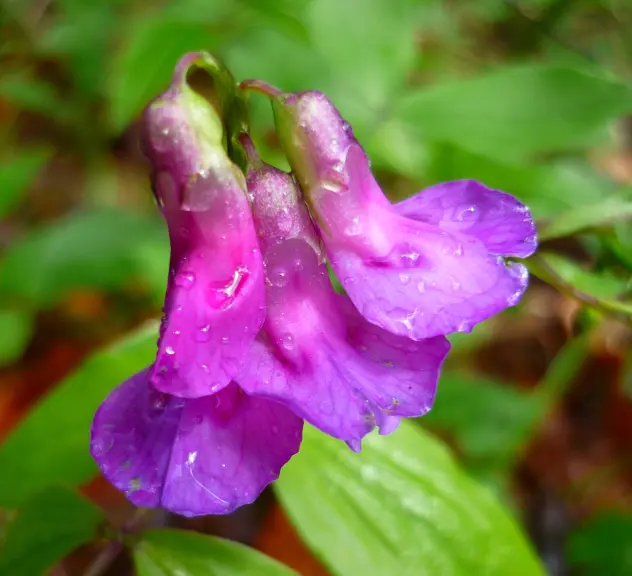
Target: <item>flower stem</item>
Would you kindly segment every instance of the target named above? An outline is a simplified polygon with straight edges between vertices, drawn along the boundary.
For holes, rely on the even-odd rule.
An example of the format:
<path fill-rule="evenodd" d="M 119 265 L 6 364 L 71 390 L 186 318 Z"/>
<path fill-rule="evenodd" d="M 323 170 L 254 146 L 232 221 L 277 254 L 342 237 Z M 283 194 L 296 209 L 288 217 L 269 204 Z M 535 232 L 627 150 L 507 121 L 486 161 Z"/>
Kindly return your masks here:
<path fill-rule="evenodd" d="M 282 94 L 283 94 L 283 91 L 261 80 L 252 79 L 250 80 L 245 80 L 240 83 L 241 90 L 257 92 L 266 96 L 273 98 Z"/>

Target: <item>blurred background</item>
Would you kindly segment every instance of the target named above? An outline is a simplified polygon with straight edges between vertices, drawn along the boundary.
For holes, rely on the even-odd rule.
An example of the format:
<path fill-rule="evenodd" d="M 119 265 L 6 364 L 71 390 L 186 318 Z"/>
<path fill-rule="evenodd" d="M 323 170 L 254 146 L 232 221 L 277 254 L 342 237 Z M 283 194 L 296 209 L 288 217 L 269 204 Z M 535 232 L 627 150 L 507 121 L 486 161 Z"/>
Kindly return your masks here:
<path fill-rule="evenodd" d="M 169 244 L 149 188 L 148 167 L 139 150 L 137 118 L 146 102 L 165 88 L 177 59 L 186 51 L 206 49 L 223 59 L 238 80 L 257 77 L 287 90 L 322 89 L 336 102 L 370 155 L 376 175 L 394 201 L 435 182 L 470 177 L 515 195 L 532 209 L 542 232 L 541 252 L 527 262 L 533 278 L 521 305 L 453 339 L 454 351 L 443 374 L 434 410 L 418 424 L 445 443 L 469 474 L 493 490 L 503 507 L 523 526 L 550 575 L 632 574 L 632 372 L 631 345 L 632 291 L 632 105 L 632 3 L 628 0 L 59 0 L 0 0 L 0 547 L 0 574 L 132 574 L 132 562 L 124 551 L 92 573 L 109 528 L 99 518 L 73 531 L 68 528 L 78 503 L 32 498 L 57 485 L 78 486 L 114 527 L 130 521 L 131 505 L 96 474 L 88 453 L 88 431 L 93 412 L 113 386 L 152 360 L 167 275 Z M 150 525 L 180 527 L 248 543 L 306 575 L 345 574 L 304 545 L 270 490 L 256 503 L 228 517 L 187 520 L 164 514 L 152 517 Z M 275 142 L 268 102 L 255 95 L 250 99 L 254 140 L 268 161 L 287 167 Z M 36 533 L 36 549 L 10 527 L 21 514 Z"/>

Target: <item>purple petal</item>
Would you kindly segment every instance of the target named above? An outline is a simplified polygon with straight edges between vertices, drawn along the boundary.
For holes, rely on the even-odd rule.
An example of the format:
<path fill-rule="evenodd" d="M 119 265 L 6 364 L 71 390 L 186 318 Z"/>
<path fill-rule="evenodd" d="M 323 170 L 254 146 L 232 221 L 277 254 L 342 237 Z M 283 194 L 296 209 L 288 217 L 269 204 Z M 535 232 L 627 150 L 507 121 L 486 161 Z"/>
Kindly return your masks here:
<path fill-rule="evenodd" d="M 345 297 L 336 295 L 330 285 L 325 265 L 319 263 L 317 254 L 305 241 L 293 239 L 275 246 L 266 254 L 266 264 L 270 281 L 267 292 L 268 313 L 264 328 L 264 336 L 255 342 L 238 380 L 246 392 L 281 401 L 312 424 L 329 434 L 347 441 L 355 448 L 359 440 L 377 425 L 385 433 L 393 430 L 397 424 L 393 416 L 420 416 L 429 410 L 433 401 L 440 368 L 450 346 L 443 337 L 418 342 L 392 335 L 365 321 Z"/>
<path fill-rule="evenodd" d="M 263 277 L 263 265 L 243 177 L 228 159 L 220 156 L 216 161 L 227 163 L 223 170 L 216 173 L 209 171 L 184 178 L 187 183 L 183 191 L 179 192 L 178 180 L 167 171 L 159 172 L 154 179 L 154 188 L 162 203 L 162 210 L 168 225 L 171 243 L 171 267 L 157 357 L 149 378 L 159 390 L 177 396 L 193 398 L 216 392 L 228 384 L 238 371 L 249 347 L 262 325 L 265 313 L 265 293 Z"/>
<path fill-rule="evenodd" d="M 446 231 L 470 235 L 479 239 L 491 254 L 524 258 L 530 256 L 537 248 L 535 224 L 527 207 L 512 196 L 503 192 L 489 188 L 478 182 L 471 180 L 458 180 L 432 186 L 401 202 L 395 206 L 398 213 L 402 216 L 437 226 Z"/>
<path fill-rule="evenodd" d="M 181 397 L 196 398 L 215 392 L 228 385 L 240 368 L 244 356 L 262 324 L 264 315 L 263 267 L 243 173 L 229 158 L 225 149 L 223 124 L 214 107 L 187 84 L 188 71 L 195 66 L 214 68 L 218 66 L 207 53 L 192 53 L 184 56 L 177 65 L 171 85 L 145 109 L 142 128 L 144 150 L 152 165 L 152 184 L 157 201 L 168 226 L 171 244 L 170 274 L 156 361 L 150 373 L 150 380 L 160 391 Z"/>
<path fill-rule="evenodd" d="M 353 229 L 340 223 L 334 230 L 334 236 L 324 236 L 327 251 L 333 268 L 354 305 L 370 322 L 396 334 L 419 340 L 457 331 L 470 331 L 475 324 L 517 303 L 527 286 L 528 274 L 525 267 L 519 264 L 506 265 L 502 257 L 490 254 L 484 243 L 475 236 L 453 230 L 448 232 L 438 226 L 403 217 L 382 203 L 375 203 L 360 211 L 353 221 Z M 351 146 L 347 159 L 350 193 L 352 197 L 376 198 L 381 192 L 370 171 L 367 159 L 359 146 Z M 323 194 L 321 206 L 325 206 L 332 194 Z"/>
<path fill-rule="evenodd" d="M 156 391 L 148 382 L 148 368 L 128 380 L 111 393 L 98 410 L 92 426 L 91 452 L 105 477 L 137 506 L 162 507 L 185 516 L 229 513 L 239 506 L 253 502 L 265 487 L 277 478 L 282 467 L 299 449 L 303 421 L 282 406 L 272 401 L 246 396 L 234 382 L 214 396 L 191 400 L 174 397 Z"/>

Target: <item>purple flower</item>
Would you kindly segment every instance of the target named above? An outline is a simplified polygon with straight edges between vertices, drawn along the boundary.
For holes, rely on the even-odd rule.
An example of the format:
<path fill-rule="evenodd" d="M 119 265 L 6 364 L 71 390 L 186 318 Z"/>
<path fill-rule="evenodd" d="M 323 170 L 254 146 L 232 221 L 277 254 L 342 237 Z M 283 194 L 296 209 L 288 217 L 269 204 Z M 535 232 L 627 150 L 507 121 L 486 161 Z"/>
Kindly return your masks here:
<path fill-rule="evenodd" d="M 351 129 L 328 99 L 319 92 L 283 94 L 254 81 L 249 86 L 271 93 L 279 139 L 321 231 L 331 265 L 352 302 L 368 321 L 395 334 L 418 340 L 457 331 L 470 331 L 475 324 L 518 302 L 527 286 L 528 272 L 520 263 L 506 263 L 504 257 L 528 257 L 536 248 L 535 226 L 528 209 L 511 196 L 470 180 L 454 181 L 431 187 L 408 199 L 393 206 L 384 195 L 371 172 L 366 154 L 355 140 Z"/>
<path fill-rule="evenodd" d="M 255 342 L 238 380 L 239 384 L 247 393 L 280 401 L 324 432 L 348 442 L 353 449 L 359 450 L 361 439 L 377 425 L 383 435 L 396 428 L 399 418 L 424 415 L 432 407 L 441 365 L 449 349 L 449 344 L 443 336 L 416 342 L 405 337 L 397 336 L 369 323 L 359 314 L 346 296 L 336 294 L 331 286 L 319 237 L 295 182 L 291 176 L 260 162 L 246 137 L 243 142 L 249 156 L 248 188 L 253 198 L 253 212 L 265 262 L 267 314 L 262 332 Z"/>
<path fill-rule="evenodd" d="M 212 106 L 188 86 L 185 75 L 192 66 L 204 66 L 207 54 L 191 54 L 182 59 L 178 65 L 170 88 L 147 107 L 144 117 L 144 149 L 153 166 L 152 181 L 157 200 L 168 226 L 171 244 L 170 272 L 156 361 L 149 375 L 150 381 L 161 391 L 180 397 L 199 397 L 222 390 L 238 372 L 245 356 L 264 319 L 265 309 L 262 260 L 252 219 L 243 173 L 229 159 L 224 148 L 222 123 Z"/>
<path fill-rule="evenodd" d="M 282 405 L 266 399 L 247 396 L 234 382 L 216 394 L 196 399 L 177 398 L 157 391 L 148 380 L 149 368 L 133 376 L 112 392 L 97 411 L 92 428 L 91 452 L 105 477 L 137 506 L 162 507 L 185 516 L 228 513 L 240 506 L 253 502 L 267 485 L 277 478 L 282 467 L 298 450 L 301 441 L 303 421 Z"/>
<path fill-rule="evenodd" d="M 281 404 L 267 399 L 247 396 L 234 380 L 262 324 L 265 313 L 263 264 L 250 208 L 244 175 L 228 158 L 223 146 L 223 127 L 212 107 L 186 85 L 186 74 L 192 65 L 214 65 L 209 55 L 191 54 L 180 61 L 171 87 L 145 110 L 144 147 L 153 167 L 152 181 L 156 198 L 167 223 L 171 241 L 171 267 L 155 364 L 128 379 L 109 395 L 95 415 L 91 433 L 91 453 L 106 478 L 138 506 L 162 507 L 183 515 L 222 514 L 255 500 L 268 483 L 277 478 L 283 465 L 297 452 L 301 441 L 303 420 Z"/>

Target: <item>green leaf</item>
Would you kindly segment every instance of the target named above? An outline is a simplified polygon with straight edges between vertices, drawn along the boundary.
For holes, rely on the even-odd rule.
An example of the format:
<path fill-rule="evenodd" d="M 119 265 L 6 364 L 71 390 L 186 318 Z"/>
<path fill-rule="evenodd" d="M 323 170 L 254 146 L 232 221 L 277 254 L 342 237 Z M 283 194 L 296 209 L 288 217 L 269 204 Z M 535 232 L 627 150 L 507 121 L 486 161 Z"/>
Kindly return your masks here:
<path fill-rule="evenodd" d="M 367 131 L 377 120 L 381 120 L 388 102 L 401 91 L 415 63 L 416 49 L 415 33 L 419 23 L 418 15 L 419 7 L 411 0 L 311 0 L 308 10 L 308 24 L 315 49 L 323 55 L 324 60 L 334 79 L 333 92 L 329 94 L 344 115 L 360 132 Z"/>
<path fill-rule="evenodd" d="M 0 573 L 15 576 L 35 576 L 47 574 L 51 567 L 80 545 L 93 539 L 97 526 L 102 521 L 102 514 L 92 503 L 75 493 L 65 488 L 51 486 L 33 496 L 19 509 L 15 518 L 8 526 L 4 543 L 0 550 Z"/>
<path fill-rule="evenodd" d="M 33 332 L 34 324 L 34 319 L 30 312 L 23 310 L 0 310 L 0 366 L 4 366 L 13 362 L 20 358 L 30 341 Z"/>
<path fill-rule="evenodd" d="M 70 215 L 47 226 L 33 231 L 10 247 L 0 267 L 0 291 L 24 298 L 40 306 L 50 305 L 74 287 L 97 287 L 103 289 L 117 289 L 138 275 L 138 251 L 149 243 L 153 243 L 165 250 L 163 259 L 168 260 L 168 243 L 163 223 L 156 217 L 110 209 L 99 209 Z"/>
<path fill-rule="evenodd" d="M 292 570 L 259 552 L 238 543 L 189 531 L 175 530 L 154 530 L 145 533 L 134 551 L 134 557 L 139 576 L 296 576 Z"/>
<path fill-rule="evenodd" d="M 632 110 L 632 89 L 625 85 L 580 71 L 543 65 L 539 66 L 501 68 L 477 78 L 433 86 L 407 95 L 396 108 L 394 114 L 395 119 L 411 126 L 422 139 L 455 143 L 467 149 L 494 158 L 516 160 L 536 153 L 580 147 L 598 132 L 604 130 L 610 122 Z"/>
<path fill-rule="evenodd" d="M 548 240 L 577 234 L 593 228 L 610 225 L 615 222 L 632 218 L 632 197 L 626 197 L 624 192 L 602 200 L 591 204 L 577 206 L 561 214 L 539 229 L 538 234 L 540 240 Z"/>
<path fill-rule="evenodd" d="M 629 279 L 622 279 L 607 271 L 600 272 L 596 272 L 583 269 L 580 265 L 575 262 L 557 254 L 548 252 L 542 252 L 538 256 L 552 268 L 567 282 L 582 291 L 599 298 L 613 298 L 624 292 L 630 283 Z"/>
<path fill-rule="evenodd" d="M 305 541 L 337 576 L 354 576 L 361 574 L 429 574 L 542 575 L 543 571 L 524 536 L 491 494 L 462 471 L 442 444 L 413 423 L 404 420 L 396 432 L 384 438 L 373 433 L 364 440 L 362 454 L 354 454 L 345 444 L 309 427 L 305 429 L 302 449 L 284 469 L 276 486 L 281 502 Z"/>
<path fill-rule="evenodd" d="M 50 158 L 51 154 L 50 150 L 46 149 L 22 149 L 18 156 L 0 162 L 0 188 L 2 192 L 0 195 L 0 217 L 7 215 L 12 210 L 13 210 L 21 199 L 21 195 L 34 180 L 37 176 L 39 172 Z"/>
<path fill-rule="evenodd" d="M 130 25 L 128 41 L 115 56 L 108 85 L 110 125 L 114 133 L 120 133 L 137 116 L 149 101 L 167 88 L 177 61 L 187 52 L 213 49 L 223 37 L 225 33 L 210 26 L 207 22 L 183 20 L 163 15 L 151 18 L 144 17 L 136 20 Z"/>
<path fill-rule="evenodd" d="M 67 118 L 67 112 L 64 103 L 59 97 L 52 85 L 36 78 L 15 75 L 11 75 L 0 78 L 0 96 L 12 103 L 21 109 L 46 115 L 50 117 L 59 118 Z"/>
<path fill-rule="evenodd" d="M 73 373 L 62 381 L 32 409 L 28 415 L 0 446 L 0 507 L 13 507 L 18 506 L 38 491 L 52 484 L 77 485 L 90 479 L 97 470 L 89 452 L 91 422 L 96 409 L 114 387 L 152 362 L 156 349 L 157 327 L 154 322 L 124 339 L 95 353 Z"/>
<path fill-rule="evenodd" d="M 522 391 L 509 384 L 485 377 L 454 370 L 444 370 L 439 383 L 438 392 L 433 408 L 423 419 L 423 423 L 448 434 L 453 438 L 464 455 L 468 464 L 478 468 L 484 467 L 499 472 L 507 473 L 532 434 L 535 427 L 565 391 L 580 368 L 587 352 L 588 336 L 584 335 L 569 342 L 556 356 L 545 376 L 536 389 L 529 392 Z"/>
<path fill-rule="evenodd" d="M 571 564 L 582 570 L 581 574 L 607 574 L 611 576 L 626 576 L 632 573 L 632 516 L 616 511 L 609 511 L 600 514 L 593 518 L 585 525 L 571 534 L 567 544 L 567 556 Z"/>

